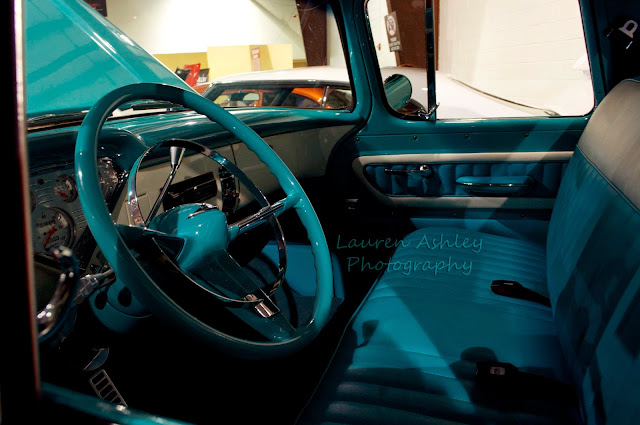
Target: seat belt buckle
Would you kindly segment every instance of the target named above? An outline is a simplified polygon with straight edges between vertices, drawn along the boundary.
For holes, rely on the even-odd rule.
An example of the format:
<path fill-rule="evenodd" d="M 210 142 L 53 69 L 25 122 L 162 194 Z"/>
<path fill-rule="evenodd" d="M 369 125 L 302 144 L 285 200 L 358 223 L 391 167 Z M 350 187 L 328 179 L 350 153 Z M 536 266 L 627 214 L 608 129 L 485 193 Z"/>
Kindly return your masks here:
<path fill-rule="evenodd" d="M 516 377 L 519 372 L 517 367 L 509 363 L 493 362 L 476 362 L 476 376 L 478 380 L 490 382 L 499 382 Z"/>
<path fill-rule="evenodd" d="M 506 375 L 506 368 L 501 366 L 490 366 L 489 370 L 489 374 L 493 375 L 497 375 L 502 376 Z"/>
<path fill-rule="evenodd" d="M 520 283 L 516 281 L 504 280 L 494 280 L 491 284 L 491 289 L 495 294 L 509 297 L 513 297 L 521 293 L 524 288 Z"/>
<path fill-rule="evenodd" d="M 491 284 L 491 291 L 497 295 L 529 301 L 543 305 L 547 307 L 551 307 L 550 299 L 525 287 L 517 281 L 505 280 L 493 280 Z"/>

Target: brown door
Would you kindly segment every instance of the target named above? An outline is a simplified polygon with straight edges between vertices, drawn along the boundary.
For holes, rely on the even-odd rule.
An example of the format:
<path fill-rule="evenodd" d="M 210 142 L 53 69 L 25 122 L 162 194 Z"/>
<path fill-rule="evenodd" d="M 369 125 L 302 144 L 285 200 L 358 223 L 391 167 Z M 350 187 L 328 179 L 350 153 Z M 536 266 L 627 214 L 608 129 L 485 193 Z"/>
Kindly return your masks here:
<path fill-rule="evenodd" d="M 432 4 L 435 20 L 434 25 L 436 52 L 438 43 L 439 0 L 415 0 L 411 1 L 403 0 L 387 0 L 387 4 L 389 13 L 395 12 L 398 23 L 398 27 L 401 46 L 401 50 L 395 52 L 398 66 L 410 66 L 422 68 L 426 68 L 426 52 L 425 33 L 426 29 L 425 16 L 427 6 Z"/>

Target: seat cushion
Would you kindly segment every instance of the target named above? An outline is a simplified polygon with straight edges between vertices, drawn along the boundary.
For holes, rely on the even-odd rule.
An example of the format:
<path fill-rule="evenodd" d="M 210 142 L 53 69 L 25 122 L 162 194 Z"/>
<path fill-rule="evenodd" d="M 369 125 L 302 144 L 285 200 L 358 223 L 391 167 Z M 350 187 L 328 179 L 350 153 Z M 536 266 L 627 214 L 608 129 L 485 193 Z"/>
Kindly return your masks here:
<path fill-rule="evenodd" d="M 329 369 L 311 404 L 302 418 L 301 423 L 453 423 L 570 423 L 576 419 L 576 411 L 565 402 L 551 400 L 543 394 L 529 394 L 525 398 L 506 388 L 486 388 L 475 378 L 476 362 L 491 361 L 511 363 L 523 371 L 567 382 L 568 378 L 550 308 L 532 302 L 496 295 L 489 289 L 493 279 L 515 280 L 538 292 L 546 294 L 544 248 L 527 242 L 471 231 L 438 228 L 418 230 L 406 237 L 393 255 L 386 269 L 351 322 Z"/>

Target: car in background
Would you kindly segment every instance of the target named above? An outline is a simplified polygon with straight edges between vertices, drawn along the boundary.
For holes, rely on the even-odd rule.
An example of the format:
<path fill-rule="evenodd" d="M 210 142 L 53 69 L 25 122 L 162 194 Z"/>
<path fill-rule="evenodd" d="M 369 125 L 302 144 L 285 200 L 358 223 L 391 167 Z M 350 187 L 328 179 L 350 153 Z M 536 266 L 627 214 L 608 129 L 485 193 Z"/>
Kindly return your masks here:
<path fill-rule="evenodd" d="M 310 67 L 286 70 L 266 71 L 230 75 L 216 80 L 204 91 L 203 96 L 226 108 L 253 107 L 280 107 L 310 109 L 349 109 L 353 101 L 351 89 L 346 69 L 334 67 Z"/>
<path fill-rule="evenodd" d="M 350 109 L 353 101 L 347 68 L 340 67 L 317 66 L 283 70 L 242 73 L 222 77 L 214 81 L 202 92 L 203 96 L 226 108 L 281 107 L 307 109 Z M 500 98 L 474 88 L 447 74 L 436 72 L 436 86 L 438 90 L 438 97 L 446 100 L 438 105 L 437 114 L 439 119 L 465 119 L 483 117 L 497 117 L 550 116 L 558 115 L 555 111 L 535 107 Z M 426 70 L 422 68 L 406 67 L 383 67 L 381 71 L 382 80 L 387 81 L 392 75 L 403 75 L 411 82 L 412 94 L 407 104 L 397 109 L 404 114 L 427 114 L 425 106 L 428 92 Z"/>
<path fill-rule="evenodd" d="M 211 86 L 212 82 L 206 82 L 204 83 L 199 83 L 194 86 L 193 89 L 197 92 L 201 94 L 202 94 Z"/>

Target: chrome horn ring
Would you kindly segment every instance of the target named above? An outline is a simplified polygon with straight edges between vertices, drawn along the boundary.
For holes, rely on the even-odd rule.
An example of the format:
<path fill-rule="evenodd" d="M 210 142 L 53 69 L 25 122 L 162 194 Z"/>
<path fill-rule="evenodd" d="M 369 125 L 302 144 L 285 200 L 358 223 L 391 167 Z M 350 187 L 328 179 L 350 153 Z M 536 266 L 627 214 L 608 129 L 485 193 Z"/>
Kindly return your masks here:
<path fill-rule="evenodd" d="M 281 225 L 275 214 L 283 205 L 278 203 L 271 204 L 263 193 L 241 169 L 222 155 L 198 143 L 184 139 L 170 139 L 158 143 L 147 149 L 135 162 L 130 172 L 127 199 L 127 209 L 134 225 L 146 229 L 157 213 L 171 184 L 184 155 L 184 150 L 188 149 L 211 159 L 235 176 L 249 191 L 260 207 L 259 211 L 248 217 L 230 225 L 229 229 L 238 229 L 238 234 L 244 233 L 266 222 L 270 224 L 273 230 L 278 249 L 278 270 L 275 281 L 262 290 L 268 295 L 272 295 L 281 285 L 286 272 L 287 262 L 286 243 Z M 144 158 L 154 151 L 160 148 L 169 148 L 171 153 L 171 170 L 150 212 L 149 216 L 145 219 L 140 208 L 137 192 L 136 177 Z M 243 302 L 251 302 L 257 300 L 237 300 Z M 203 207 L 207 207 L 205 203 Z"/>

